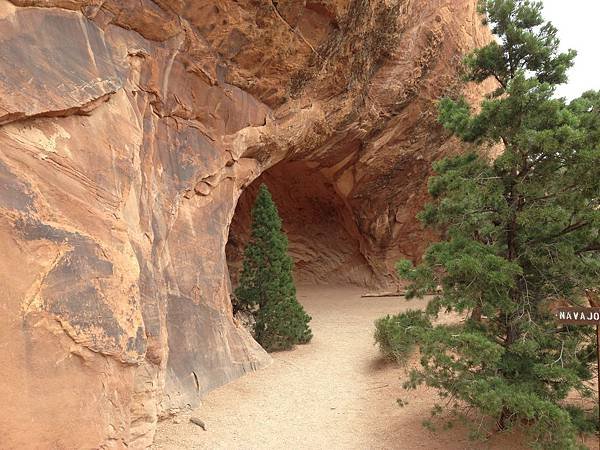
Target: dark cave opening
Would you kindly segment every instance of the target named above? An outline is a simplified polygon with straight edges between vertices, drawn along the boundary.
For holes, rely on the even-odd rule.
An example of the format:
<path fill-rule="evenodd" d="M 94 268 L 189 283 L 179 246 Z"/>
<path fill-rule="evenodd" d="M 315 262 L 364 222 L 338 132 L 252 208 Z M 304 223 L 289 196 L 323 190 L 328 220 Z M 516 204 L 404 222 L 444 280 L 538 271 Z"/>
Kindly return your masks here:
<path fill-rule="evenodd" d="M 361 286 L 372 286 L 375 278 L 372 270 L 361 251 L 361 237 L 356 226 L 352 212 L 334 186 L 316 166 L 309 162 L 297 161 L 293 162 L 282 162 L 267 170 L 244 190 L 239 198 L 229 231 L 226 253 L 232 284 L 236 286 L 242 264 L 244 248 L 250 237 L 251 209 L 257 194 L 259 186 L 263 183 L 267 185 L 277 206 L 289 243 L 288 251 L 294 262 L 294 276 L 296 283 L 307 284 L 349 284 Z"/>

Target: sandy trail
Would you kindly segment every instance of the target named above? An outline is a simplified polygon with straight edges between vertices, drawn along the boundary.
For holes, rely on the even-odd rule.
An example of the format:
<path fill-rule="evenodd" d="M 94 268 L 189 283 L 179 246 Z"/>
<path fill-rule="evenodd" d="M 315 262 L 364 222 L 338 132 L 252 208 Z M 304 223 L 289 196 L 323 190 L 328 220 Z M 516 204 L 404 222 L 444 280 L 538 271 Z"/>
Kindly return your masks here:
<path fill-rule="evenodd" d="M 406 374 L 402 369 L 382 361 L 373 342 L 373 321 L 386 314 L 393 314 L 406 309 L 424 307 L 425 300 L 407 301 L 403 298 L 360 298 L 361 290 L 354 288 L 300 287 L 298 298 L 313 318 L 311 325 L 314 337 L 311 343 L 287 352 L 273 353 L 274 363 L 267 368 L 239 379 L 208 394 L 193 414 L 205 420 L 207 432 L 188 422 L 189 413 L 180 418 L 181 424 L 169 419 L 159 424 L 154 449 L 419 449 L 518 448 L 508 435 L 496 436 L 491 442 L 476 444 L 468 440 L 465 429 L 455 429 L 434 434 L 422 426 L 437 398 L 432 390 L 403 391 L 400 386 Z M 399 408 L 395 400 L 400 397 L 410 403 L 404 408 Z"/>

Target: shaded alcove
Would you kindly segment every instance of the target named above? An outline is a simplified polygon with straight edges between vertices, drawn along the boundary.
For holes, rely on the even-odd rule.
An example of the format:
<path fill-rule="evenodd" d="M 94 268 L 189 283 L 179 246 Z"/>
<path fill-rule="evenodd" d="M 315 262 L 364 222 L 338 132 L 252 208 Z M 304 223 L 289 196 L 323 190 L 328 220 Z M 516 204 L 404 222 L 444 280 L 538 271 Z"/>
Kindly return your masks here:
<path fill-rule="evenodd" d="M 360 236 L 357 229 L 350 209 L 331 183 L 318 168 L 311 167 L 311 163 L 297 162 L 282 162 L 267 170 L 243 191 L 240 197 L 230 226 L 228 242 L 226 248 L 227 261 L 232 282 L 236 286 L 242 264 L 243 252 L 250 235 L 251 209 L 256 197 L 259 186 L 263 183 L 267 185 L 277 205 L 289 243 L 289 253 L 294 261 L 294 278 L 297 283 L 314 284 L 350 284 L 362 286 L 374 285 L 375 275 L 361 252 Z"/>

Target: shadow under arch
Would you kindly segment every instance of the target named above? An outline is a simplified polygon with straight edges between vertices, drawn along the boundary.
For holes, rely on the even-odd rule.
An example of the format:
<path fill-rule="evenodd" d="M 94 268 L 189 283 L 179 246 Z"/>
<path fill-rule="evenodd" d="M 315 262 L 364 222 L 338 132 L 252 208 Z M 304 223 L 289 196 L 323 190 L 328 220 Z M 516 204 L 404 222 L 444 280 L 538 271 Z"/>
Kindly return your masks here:
<path fill-rule="evenodd" d="M 343 198 L 321 170 L 311 167 L 311 162 L 297 161 L 283 161 L 266 170 L 243 191 L 238 201 L 229 230 L 229 236 L 226 248 L 226 256 L 232 283 L 235 288 L 241 270 L 244 249 L 250 237 L 251 210 L 259 188 L 262 183 L 267 185 L 276 204 L 289 240 L 288 252 L 294 261 L 294 276 L 296 283 L 302 284 L 355 285 L 366 287 L 377 285 L 379 280 L 361 251 L 361 238 L 351 210 Z"/>

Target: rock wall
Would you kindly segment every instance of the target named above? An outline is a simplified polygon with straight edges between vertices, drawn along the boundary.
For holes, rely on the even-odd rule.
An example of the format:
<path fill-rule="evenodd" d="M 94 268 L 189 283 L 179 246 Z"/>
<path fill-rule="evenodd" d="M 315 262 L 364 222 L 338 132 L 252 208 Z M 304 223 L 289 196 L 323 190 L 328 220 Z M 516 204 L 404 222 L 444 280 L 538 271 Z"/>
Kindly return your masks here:
<path fill-rule="evenodd" d="M 315 209 L 304 209 L 311 233 L 296 227 L 299 276 L 314 281 L 321 269 L 353 274 L 344 280 L 369 284 L 393 282 L 389 268 L 400 255 L 417 258 L 431 236 L 421 230 L 413 216 L 426 199 L 425 185 L 432 160 L 458 150 L 435 123 L 435 99 L 457 89 L 456 76 L 461 54 L 489 39 L 476 14 L 473 0 L 0 0 L 0 381 L 1 448 L 143 448 L 151 443 L 157 419 L 199 402 L 201 394 L 271 360 L 231 316 L 231 288 L 225 249 L 237 201 L 246 186 L 260 176 L 278 183 L 281 200 L 298 198 L 301 180 L 312 180 L 301 198 L 318 198 Z M 332 211 L 332 221 L 313 221 L 324 210 Z M 300 209 L 283 209 L 292 222 Z M 326 258 L 327 236 L 332 236 Z"/>

